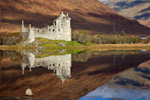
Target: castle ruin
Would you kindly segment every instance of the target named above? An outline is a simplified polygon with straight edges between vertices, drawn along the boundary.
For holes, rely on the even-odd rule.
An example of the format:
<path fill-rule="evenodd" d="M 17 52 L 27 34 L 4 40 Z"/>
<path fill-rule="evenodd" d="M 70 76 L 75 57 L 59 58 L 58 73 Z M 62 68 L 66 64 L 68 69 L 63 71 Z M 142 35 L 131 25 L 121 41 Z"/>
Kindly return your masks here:
<path fill-rule="evenodd" d="M 60 40 L 71 41 L 71 28 L 70 23 L 71 19 L 68 15 L 68 12 L 66 15 L 62 12 L 60 16 L 55 20 L 54 19 L 53 25 L 42 28 L 37 28 L 31 27 L 31 25 L 30 23 L 28 28 L 27 30 L 24 26 L 24 21 L 22 21 L 22 27 L 20 31 L 20 34 L 24 37 L 22 38 L 26 41 L 23 41 L 23 44 L 31 43 L 36 40 L 34 39 L 37 37 L 44 38 L 52 40 Z"/>
<path fill-rule="evenodd" d="M 24 73 L 24 71 L 27 66 L 28 66 L 28 67 L 31 72 L 32 68 L 36 68 L 41 66 L 47 68 L 49 70 L 53 70 L 56 76 L 61 79 L 62 83 L 66 80 L 68 80 L 71 76 L 71 54 L 61 55 L 54 56 L 50 56 L 42 58 L 36 58 L 34 54 L 26 51 L 24 49 L 21 53 L 26 56 L 23 57 L 23 60 L 21 61 L 22 73 L 23 75 Z"/>

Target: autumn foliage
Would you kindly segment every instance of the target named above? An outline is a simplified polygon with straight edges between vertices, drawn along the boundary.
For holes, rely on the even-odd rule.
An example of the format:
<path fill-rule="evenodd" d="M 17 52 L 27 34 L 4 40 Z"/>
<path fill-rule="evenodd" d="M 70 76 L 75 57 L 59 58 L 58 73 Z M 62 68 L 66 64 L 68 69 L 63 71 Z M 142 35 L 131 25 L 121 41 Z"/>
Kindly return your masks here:
<path fill-rule="evenodd" d="M 72 38 L 72 40 L 77 41 L 83 44 L 91 43 L 102 44 L 130 44 L 139 43 L 141 42 L 138 36 L 133 36 L 135 35 L 129 36 L 128 36 L 123 32 L 119 35 L 112 36 L 108 36 L 97 34 L 93 36 L 86 35 L 88 34 L 84 31 L 82 31 L 78 33 L 73 33 Z"/>

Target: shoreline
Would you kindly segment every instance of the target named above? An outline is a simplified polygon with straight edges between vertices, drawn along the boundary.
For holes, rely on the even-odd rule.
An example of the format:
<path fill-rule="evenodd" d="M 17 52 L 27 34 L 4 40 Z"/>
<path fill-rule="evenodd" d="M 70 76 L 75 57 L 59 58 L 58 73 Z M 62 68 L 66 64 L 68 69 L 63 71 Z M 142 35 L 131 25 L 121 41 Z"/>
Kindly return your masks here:
<path fill-rule="evenodd" d="M 146 50 L 150 50 L 150 44 L 95 44 L 93 45 L 92 45 L 89 47 L 88 48 L 95 51 L 106 50 L 142 50 L 142 49 Z"/>
<path fill-rule="evenodd" d="M 41 47 L 44 49 L 85 49 L 95 51 L 111 50 L 142 50 L 142 49 L 146 50 L 150 50 L 150 44 L 93 44 L 91 45 L 85 45 L 81 46 L 69 47 L 65 46 L 67 47 L 58 47 L 60 46 L 56 47 Z M 31 46 L 25 46 L 9 45 L 1 45 L 0 48 L 0 50 L 28 50 L 39 49 L 39 47 Z"/>

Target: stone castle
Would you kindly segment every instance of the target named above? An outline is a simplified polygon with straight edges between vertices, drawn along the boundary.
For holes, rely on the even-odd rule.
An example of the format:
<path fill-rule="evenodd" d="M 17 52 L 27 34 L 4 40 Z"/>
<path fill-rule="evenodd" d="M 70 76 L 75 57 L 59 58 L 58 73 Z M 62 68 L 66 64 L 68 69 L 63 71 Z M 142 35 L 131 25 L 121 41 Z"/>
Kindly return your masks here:
<path fill-rule="evenodd" d="M 56 76 L 61 79 L 62 83 L 66 80 L 68 80 L 71 76 L 71 54 L 61 55 L 54 56 L 50 56 L 42 58 L 35 58 L 35 55 L 32 53 L 24 51 L 20 52 L 24 55 L 26 55 L 23 58 L 22 62 L 21 60 L 22 74 L 24 74 L 24 71 L 27 66 L 28 66 L 28 67 L 30 70 L 30 72 L 32 68 L 33 68 L 42 67 L 40 66 L 47 68 L 49 70 L 53 70 Z"/>
<path fill-rule="evenodd" d="M 37 28 L 31 27 L 31 25 L 30 23 L 28 28 L 27 30 L 24 26 L 24 21 L 22 21 L 22 27 L 20 33 L 23 37 L 25 41 L 23 42 L 24 44 L 29 43 L 33 43 L 31 42 L 35 41 L 35 38 L 38 37 L 44 38 L 52 40 L 60 40 L 71 41 L 71 28 L 70 23 L 71 19 L 68 15 L 68 12 L 66 15 L 62 12 L 60 16 L 55 20 L 54 19 L 53 25 L 42 28 Z"/>

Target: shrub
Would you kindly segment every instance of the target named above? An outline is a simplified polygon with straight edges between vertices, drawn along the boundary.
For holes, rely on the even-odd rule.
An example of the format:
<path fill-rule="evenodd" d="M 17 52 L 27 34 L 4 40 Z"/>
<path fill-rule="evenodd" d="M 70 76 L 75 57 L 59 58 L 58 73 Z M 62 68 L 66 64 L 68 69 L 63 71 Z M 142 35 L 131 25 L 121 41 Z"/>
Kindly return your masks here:
<path fill-rule="evenodd" d="M 12 36 L 12 33 L 11 35 L 3 37 L 3 44 L 6 45 L 14 45 L 19 42 L 22 38 L 22 37 L 19 33 L 19 36 L 16 36 L 16 33 L 15 36 Z"/>
<path fill-rule="evenodd" d="M 82 34 L 86 34 L 88 33 L 84 30 L 83 30 L 78 33 Z"/>
<path fill-rule="evenodd" d="M 74 41 L 78 41 L 79 37 L 80 34 L 76 33 L 72 33 L 72 40 Z"/>
<path fill-rule="evenodd" d="M 102 44 L 101 43 L 101 39 L 98 37 L 93 37 L 92 39 L 92 43 Z"/>
<path fill-rule="evenodd" d="M 78 40 L 80 43 L 85 44 L 89 42 L 89 40 L 88 35 L 84 34 L 80 34 Z"/>

